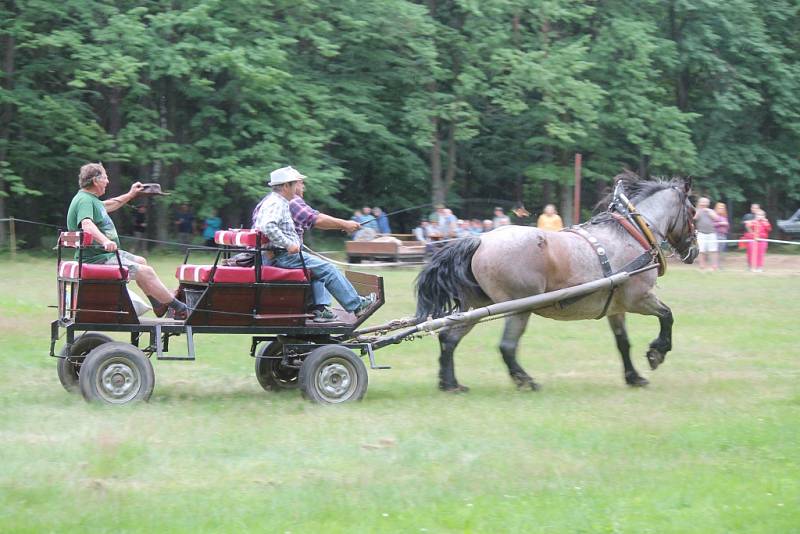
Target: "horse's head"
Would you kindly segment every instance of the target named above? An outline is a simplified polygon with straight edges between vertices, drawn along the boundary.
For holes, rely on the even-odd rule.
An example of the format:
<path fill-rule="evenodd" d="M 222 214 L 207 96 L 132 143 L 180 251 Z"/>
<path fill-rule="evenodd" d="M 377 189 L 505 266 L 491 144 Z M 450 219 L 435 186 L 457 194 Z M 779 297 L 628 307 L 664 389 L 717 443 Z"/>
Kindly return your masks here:
<path fill-rule="evenodd" d="M 684 180 L 683 186 L 676 185 L 671 188 L 677 192 L 678 206 L 668 227 L 665 236 L 670 245 L 678 252 L 682 261 L 691 264 L 698 255 L 699 250 L 696 238 L 696 231 L 694 223 L 695 210 L 689 199 L 692 182 L 691 178 Z"/>

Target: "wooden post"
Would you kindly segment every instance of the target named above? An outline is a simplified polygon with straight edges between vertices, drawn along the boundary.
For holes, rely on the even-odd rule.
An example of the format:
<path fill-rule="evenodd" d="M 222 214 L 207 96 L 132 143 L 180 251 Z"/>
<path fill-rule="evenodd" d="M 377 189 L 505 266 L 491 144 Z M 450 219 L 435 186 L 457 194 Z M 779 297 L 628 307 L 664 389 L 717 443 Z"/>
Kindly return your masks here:
<path fill-rule="evenodd" d="M 573 209 L 573 224 L 580 224 L 580 212 L 581 190 L 581 177 L 582 153 L 575 153 L 575 181 L 574 186 Z"/>
<path fill-rule="evenodd" d="M 9 232 L 10 240 L 10 250 L 12 262 L 16 260 L 16 241 L 15 224 L 15 220 L 13 216 L 9 218 L 9 222 L 10 228 Z"/>

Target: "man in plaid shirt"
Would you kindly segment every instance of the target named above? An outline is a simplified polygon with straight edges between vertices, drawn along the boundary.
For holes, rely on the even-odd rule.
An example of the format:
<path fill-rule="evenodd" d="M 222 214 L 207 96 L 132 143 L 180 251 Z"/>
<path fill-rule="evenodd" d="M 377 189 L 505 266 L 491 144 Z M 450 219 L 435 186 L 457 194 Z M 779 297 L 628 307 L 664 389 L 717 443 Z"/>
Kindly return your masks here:
<path fill-rule="evenodd" d="M 264 258 L 264 263 L 285 268 L 300 268 L 303 264 L 299 253 L 303 234 L 308 228 L 335 229 L 351 232 L 358 228 L 357 223 L 332 217 L 312 209 L 302 199 L 305 177 L 290 166 L 271 172 L 269 184 L 273 191 L 260 202 L 253 213 L 253 227 L 267 236 L 274 251 L 274 258 Z M 331 294 L 341 303 L 344 309 L 358 315 L 363 313 L 377 300 L 374 292 L 367 297 L 360 297 L 348 280 L 331 264 L 315 256 L 305 255 L 303 259 L 311 274 L 311 282 L 314 299 L 315 322 L 328 322 L 336 320 L 336 316 L 330 308 Z"/>

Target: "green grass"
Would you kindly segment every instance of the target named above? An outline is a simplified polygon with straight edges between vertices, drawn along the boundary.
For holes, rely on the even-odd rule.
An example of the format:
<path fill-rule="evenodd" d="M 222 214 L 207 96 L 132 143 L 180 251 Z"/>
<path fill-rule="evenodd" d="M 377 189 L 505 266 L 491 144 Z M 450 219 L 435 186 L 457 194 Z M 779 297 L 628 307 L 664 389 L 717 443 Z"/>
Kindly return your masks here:
<path fill-rule="evenodd" d="M 437 344 L 433 337 L 385 348 L 375 354 L 393 370 L 370 372 L 370 387 L 364 402 L 326 408 L 303 401 L 298 393 L 268 394 L 257 386 L 247 336 L 197 336 L 197 362 L 154 362 L 157 386 L 149 404 L 117 408 L 90 405 L 60 388 L 53 359 L 46 355 L 55 298 L 54 261 L 22 256 L 16 265 L 0 258 L 0 448 L 0 532 L 226 531 L 307 532 L 800 532 L 800 351 L 798 347 L 800 288 L 797 268 L 757 276 L 731 269 L 712 275 L 674 266 L 659 282 L 659 294 L 675 313 L 674 350 L 657 372 L 649 372 L 643 355 L 658 326 L 654 318 L 630 316 L 628 326 L 637 366 L 652 384 L 643 390 L 625 388 L 612 336 L 605 321 L 564 323 L 534 318 L 523 340 L 519 361 L 545 388 L 537 393 L 515 391 L 497 352 L 502 321 L 480 325 L 464 341 L 455 358 L 459 380 L 473 388 L 468 395 L 453 396 L 436 390 Z M 375 320 L 407 316 L 413 311 L 413 271 L 385 271 L 388 301 Z M 154 264 L 165 280 L 172 280 L 176 258 L 157 257 Z"/>

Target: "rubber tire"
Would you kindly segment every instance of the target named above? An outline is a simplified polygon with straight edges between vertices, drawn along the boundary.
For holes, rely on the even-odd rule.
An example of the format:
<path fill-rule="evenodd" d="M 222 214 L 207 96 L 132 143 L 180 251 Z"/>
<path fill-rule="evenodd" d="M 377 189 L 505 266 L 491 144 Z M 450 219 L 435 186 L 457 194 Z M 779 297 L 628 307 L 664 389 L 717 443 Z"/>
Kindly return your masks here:
<path fill-rule="evenodd" d="M 299 374 L 299 385 L 304 397 L 319 404 L 336 404 L 346 402 L 362 400 L 367 390 L 368 384 L 368 376 L 366 367 L 363 362 L 353 351 L 338 345 L 326 345 L 312 351 L 304 361 Z M 320 386 L 317 380 L 324 371 L 334 364 L 344 367 L 350 377 L 355 383 L 344 392 L 335 396 L 327 395 L 320 390 Z"/>
<path fill-rule="evenodd" d="M 57 364 L 57 373 L 60 381 L 65 390 L 70 393 L 79 393 L 79 366 L 67 359 L 67 356 L 85 356 L 95 348 L 105 343 L 114 341 L 112 338 L 104 334 L 96 332 L 86 332 L 77 338 L 71 347 L 70 354 L 67 354 L 66 345 L 62 348 Z"/>
<path fill-rule="evenodd" d="M 122 342 L 110 342 L 99 346 L 90 352 L 86 357 L 81 367 L 79 384 L 82 395 L 87 402 L 94 402 L 117 405 L 145 401 L 149 400 L 154 388 L 155 383 L 154 372 L 149 358 L 139 349 L 128 343 Z M 116 362 L 137 375 L 137 384 L 132 394 L 122 395 L 115 399 L 112 393 L 98 389 L 98 379 L 109 365 Z"/>
<path fill-rule="evenodd" d="M 281 354 L 283 344 L 299 343 L 303 341 L 294 339 L 279 338 L 261 347 L 256 356 L 255 361 L 255 373 L 259 383 L 264 390 L 270 392 L 277 392 L 297 389 L 299 386 L 299 370 L 290 368 L 280 369 L 280 360 L 276 358 L 262 358 L 261 355 L 266 355 L 275 356 Z M 276 376 L 276 372 L 281 374 L 284 376 Z"/>

